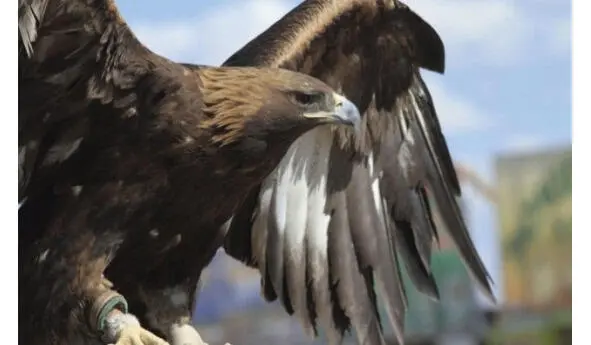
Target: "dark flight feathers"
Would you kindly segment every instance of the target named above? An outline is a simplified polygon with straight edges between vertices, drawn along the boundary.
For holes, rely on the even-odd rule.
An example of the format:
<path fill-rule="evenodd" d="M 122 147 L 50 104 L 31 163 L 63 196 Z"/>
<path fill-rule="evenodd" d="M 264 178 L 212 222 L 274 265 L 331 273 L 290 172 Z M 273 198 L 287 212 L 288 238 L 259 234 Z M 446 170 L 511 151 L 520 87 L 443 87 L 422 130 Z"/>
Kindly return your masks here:
<path fill-rule="evenodd" d="M 225 245 L 226 253 L 261 270 L 263 293 L 268 300 L 280 299 L 286 310 L 298 316 L 305 329 L 315 332 L 317 324 L 324 326 L 331 344 L 339 342 L 343 334 L 353 326 L 360 344 L 384 344 L 374 289 L 378 292 L 397 337 L 402 338 L 406 297 L 400 274 L 400 264 L 404 264 L 415 286 L 424 293 L 438 299 L 438 291 L 430 267 L 431 250 L 439 235 L 432 216 L 436 206 L 462 258 L 478 283 L 491 295 L 489 276 L 471 240 L 456 199 L 460 194 L 460 187 L 430 94 L 420 75 L 419 67 L 442 73 L 444 69 L 444 47 L 436 31 L 409 8 L 397 1 L 350 0 L 346 1 L 317 1 L 304 2 L 224 62 L 228 66 L 266 66 L 281 67 L 309 74 L 322 80 L 354 101 L 364 115 L 365 124 L 360 135 L 354 136 L 352 132 L 317 129 L 298 140 L 278 168 L 256 191 L 252 192 L 232 220 Z"/>
<path fill-rule="evenodd" d="M 90 133 L 90 122 L 87 109 L 106 111 L 94 105 L 100 104 L 117 113 L 132 116 L 138 111 L 138 93 L 159 91 L 142 89 L 139 84 L 148 74 L 147 61 L 151 59 L 154 65 L 173 65 L 164 59 L 152 54 L 137 41 L 129 29 L 120 19 L 117 11 L 111 1 L 89 0 L 74 1 L 28 0 L 19 0 L 19 203 L 36 187 L 31 185 L 31 175 L 43 176 L 43 181 L 38 181 L 38 186 L 53 179 L 57 168 L 83 145 L 84 137 Z M 156 88 L 174 88 L 174 75 L 179 76 L 183 69 L 179 67 L 157 77 Z M 104 6 L 101 11 L 92 12 L 94 6 Z M 92 17 L 92 25 L 87 21 Z"/>

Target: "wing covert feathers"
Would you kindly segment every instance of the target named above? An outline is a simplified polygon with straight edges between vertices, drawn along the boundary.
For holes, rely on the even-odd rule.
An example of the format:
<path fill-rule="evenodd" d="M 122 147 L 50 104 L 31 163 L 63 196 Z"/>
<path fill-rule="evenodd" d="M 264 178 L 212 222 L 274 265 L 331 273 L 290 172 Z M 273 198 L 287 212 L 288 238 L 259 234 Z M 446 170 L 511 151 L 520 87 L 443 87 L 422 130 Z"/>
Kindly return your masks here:
<path fill-rule="evenodd" d="M 170 95 L 181 83 L 186 87 L 192 87 L 182 79 L 183 67 L 151 52 L 138 41 L 118 12 L 112 0 L 19 0 L 19 202 L 44 184 L 41 180 L 50 181 L 62 166 L 89 146 L 88 136 L 96 132 L 96 118 L 90 115 L 99 111 L 120 116 L 125 119 L 134 118 L 140 106 L 140 98 L 164 90 Z"/>

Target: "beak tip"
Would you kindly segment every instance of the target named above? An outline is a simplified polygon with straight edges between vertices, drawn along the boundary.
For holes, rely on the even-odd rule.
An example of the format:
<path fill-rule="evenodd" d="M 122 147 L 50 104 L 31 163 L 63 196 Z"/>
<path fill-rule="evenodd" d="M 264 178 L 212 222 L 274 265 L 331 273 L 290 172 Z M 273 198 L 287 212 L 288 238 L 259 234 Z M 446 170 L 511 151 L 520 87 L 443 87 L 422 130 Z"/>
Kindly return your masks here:
<path fill-rule="evenodd" d="M 357 130 L 359 129 L 361 122 L 361 115 L 359 110 L 355 104 L 343 96 L 336 94 L 335 97 L 337 106 L 335 112 L 336 117 L 341 123 L 346 124 L 352 126 Z"/>

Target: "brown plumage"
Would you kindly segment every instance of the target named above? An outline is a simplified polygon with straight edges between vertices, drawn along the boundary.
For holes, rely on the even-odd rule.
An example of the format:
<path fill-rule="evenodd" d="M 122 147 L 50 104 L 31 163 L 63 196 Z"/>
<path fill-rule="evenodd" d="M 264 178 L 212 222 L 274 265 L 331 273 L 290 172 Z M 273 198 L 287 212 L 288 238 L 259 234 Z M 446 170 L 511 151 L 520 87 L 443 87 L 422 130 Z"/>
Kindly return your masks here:
<path fill-rule="evenodd" d="M 353 124 L 360 118 L 356 108 L 324 83 L 309 76 L 276 68 L 205 67 L 190 69 L 152 53 L 138 41 L 120 16 L 111 0 L 19 0 L 19 205 L 19 291 L 19 344 L 94 344 L 99 340 L 90 333 L 85 314 L 87 308 L 105 288 L 103 273 L 128 300 L 130 309 L 144 325 L 162 336 L 167 336 L 171 323 L 190 316 L 192 294 L 201 272 L 221 245 L 225 234 L 222 225 L 237 209 L 248 191 L 272 171 L 294 140 L 309 130 L 324 124 Z M 171 302 L 170 291 L 181 292 L 186 299 L 178 303 Z"/>
<path fill-rule="evenodd" d="M 309 333 L 316 334 L 317 326 L 323 326 L 330 344 L 339 344 L 345 331 L 354 330 L 360 344 L 384 344 L 383 334 L 376 311 L 379 301 L 383 302 L 390 323 L 401 342 L 406 301 L 398 266 L 404 263 L 416 288 L 434 298 L 439 297 L 430 266 L 431 252 L 438 230 L 433 221 L 433 200 L 463 260 L 479 285 L 491 295 L 490 278 L 471 240 L 456 200 L 460 195 L 460 188 L 428 89 L 418 69 L 423 68 L 442 73 L 444 69 L 444 46 L 436 31 L 408 7 L 397 0 L 307 0 L 297 7 L 229 58 L 224 66 L 282 67 L 319 78 L 354 102 L 363 114 L 364 119 L 360 133 L 355 134 L 346 128 L 335 131 L 318 127 L 296 141 L 275 171 L 247 197 L 239 211 L 234 215 L 225 244 L 226 253 L 260 270 L 264 296 L 271 301 L 279 299 L 288 313 L 296 315 Z"/>

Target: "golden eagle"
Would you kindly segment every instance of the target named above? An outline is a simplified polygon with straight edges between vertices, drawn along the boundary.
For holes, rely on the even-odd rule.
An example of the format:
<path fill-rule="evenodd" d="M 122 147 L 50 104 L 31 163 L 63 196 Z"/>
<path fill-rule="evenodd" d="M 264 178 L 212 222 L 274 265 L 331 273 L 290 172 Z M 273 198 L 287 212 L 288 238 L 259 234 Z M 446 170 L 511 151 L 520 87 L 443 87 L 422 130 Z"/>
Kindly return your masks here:
<path fill-rule="evenodd" d="M 203 268 L 208 264 L 226 236 L 222 226 L 239 207 L 247 193 L 274 169 L 296 138 L 319 125 L 358 125 L 361 117 L 355 105 L 312 76 L 272 67 L 214 67 L 188 68 L 152 53 L 134 37 L 111 0 L 19 0 L 19 205 L 19 344 L 93 344 L 100 340 L 122 344 L 160 344 L 164 341 L 143 329 L 127 310 L 136 311 L 143 325 L 170 339 L 173 325 L 187 320 L 191 311 L 190 298 Z M 121 294 L 111 291 L 109 278 Z"/>
<path fill-rule="evenodd" d="M 20 0 L 19 5 L 19 174 L 19 201 L 28 198 L 19 211 L 20 268 L 19 321 L 61 341 L 71 330 L 87 328 L 77 319 L 84 305 L 102 305 L 97 293 L 79 293 L 81 287 L 106 288 L 101 273 L 111 280 L 145 328 L 171 340 L 171 327 L 190 315 L 195 286 L 201 271 L 220 244 L 233 257 L 260 270 L 263 295 L 270 301 L 279 299 L 287 312 L 296 315 L 308 333 L 315 334 L 322 326 L 331 344 L 340 344 L 345 331 L 354 330 L 360 344 L 385 345 L 376 305 L 381 298 L 398 339 L 402 339 L 405 298 L 399 267 L 404 264 L 417 289 L 437 299 L 439 294 L 429 266 L 432 244 L 439 237 L 430 202 L 434 200 L 461 256 L 478 283 L 490 294 L 489 277 L 470 238 L 455 198 L 460 195 L 460 188 L 429 92 L 420 75 L 420 67 L 443 73 L 445 48 L 436 31 L 403 3 L 393 0 L 306 0 L 228 59 L 222 69 L 173 63 L 151 53 L 134 38 L 117 13 L 111 0 Z M 347 120 L 334 118 L 335 104 L 348 104 L 332 92 L 332 88 L 352 101 L 364 117 L 358 132 L 345 127 L 323 126 L 312 128 L 310 117 L 322 117 L 313 124 Z M 279 124 L 287 106 L 293 119 L 309 123 L 305 130 L 292 121 L 288 136 Z M 18 332 L 33 344 L 45 343 L 23 325 Z M 285 70 L 304 73 L 325 83 L 296 74 L 287 77 Z M 137 344 L 154 344 L 157 340 L 139 338 Z"/>

